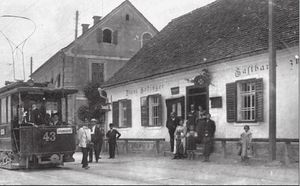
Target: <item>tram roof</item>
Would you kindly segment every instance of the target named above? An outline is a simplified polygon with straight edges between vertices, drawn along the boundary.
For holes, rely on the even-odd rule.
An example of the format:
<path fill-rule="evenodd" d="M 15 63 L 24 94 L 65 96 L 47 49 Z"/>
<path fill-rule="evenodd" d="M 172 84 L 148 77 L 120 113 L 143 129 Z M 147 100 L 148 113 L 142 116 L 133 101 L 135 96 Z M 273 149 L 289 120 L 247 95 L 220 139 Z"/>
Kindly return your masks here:
<path fill-rule="evenodd" d="M 26 82 L 15 82 L 4 87 L 0 88 L 0 95 L 3 94 L 11 94 L 19 92 L 25 92 L 35 94 L 47 93 L 50 94 L 72 94 L 77 92 L 77 90 L 75 89 L 71 89 L 57 88 L 47 87 L 47 84 L 45 83 L 33 83 L 33 84 Z"/>

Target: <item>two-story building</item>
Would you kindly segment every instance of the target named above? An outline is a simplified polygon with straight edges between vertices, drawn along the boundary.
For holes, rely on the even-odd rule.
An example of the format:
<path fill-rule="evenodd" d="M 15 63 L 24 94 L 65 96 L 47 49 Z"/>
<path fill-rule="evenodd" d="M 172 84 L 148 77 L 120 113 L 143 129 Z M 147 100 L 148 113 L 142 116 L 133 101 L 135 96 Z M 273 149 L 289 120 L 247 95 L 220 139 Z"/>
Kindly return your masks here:
<path fill-rule="evenodd" d="M 80 122 L 77 117 L 77 111 L 80 106 L 87 104 L 87 100 L 84 95 L 83 88 L 90 82 L 102 83 L 111 77 L 147 42 L 158 32 L 156 28 L 127 0 L 125 1 L 105 16 L 106 17 L 93 16 L 94 22 L 90 29 L 88 24 L 82 24 L 82 35 L 67 46 L 59 51 L 36 70 L 30 77 L 36 82 L 51 82 L 55 87 L 64 88 L 70 88 L 79 90 L 79 93 L 71 96 L 69 106 L 69 115 L 68 122 L 73 123 Z"/>
<path fill-rule="evenodd" d="M 171 111 L 175 111 L 178 117 L 186 118 L 190 105 L 201 106 L 212 115 L 212 119 L 216 122 L 215 138 L 239 138 L 245 124 L 250 126 L 254 138 L 263 138 L 268 139 L 269 125 L 269 77 L 268 54 L 268 1 L 238 0 L 219 0 L 186 14 L 173 20 L 158 34 L 148 43 L 122 68 L 109 80 L 104 85 L 113 108 L 108 114 L 108 122 L 117 125 L 124 138 L 165 138 L 168 142 L 169 136 L 166 126 L 166 121 Z M 298 83 L 299 79 L 298 62 L 299 50 L 299 2 L 295 0 L 282 0 L 276 2 L 274 13 L 277 57 L 277 87 L 276 91 L 277 97 L 277 138 L 298 138 L 299 104 L 298 106 L 299 92 Z"/>

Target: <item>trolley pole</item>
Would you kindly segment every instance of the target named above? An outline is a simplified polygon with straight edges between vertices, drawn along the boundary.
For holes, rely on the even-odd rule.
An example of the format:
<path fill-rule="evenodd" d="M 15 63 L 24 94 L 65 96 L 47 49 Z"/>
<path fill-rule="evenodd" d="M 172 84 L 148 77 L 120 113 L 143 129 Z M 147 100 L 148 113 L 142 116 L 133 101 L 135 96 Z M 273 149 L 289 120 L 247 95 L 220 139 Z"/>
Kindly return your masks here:
<path fill-rule="evenodd" d="M 269 4 L 268 8 L 269 12 L 269 144 L 270 160 L 272 161 L 276 160 L 276 51 L 274 39 L 275 39 L 274 35 L 273 14 L 273 9 L 274 3 L 273 5 L 273 0 L 269 0 Z"/>
<path fill-rule="evenodd" d="M 33 57 L 30 57 L 30 74 L 31 80 L 32 78 L 31 75 L 32 77 L 33 67 Z"/>

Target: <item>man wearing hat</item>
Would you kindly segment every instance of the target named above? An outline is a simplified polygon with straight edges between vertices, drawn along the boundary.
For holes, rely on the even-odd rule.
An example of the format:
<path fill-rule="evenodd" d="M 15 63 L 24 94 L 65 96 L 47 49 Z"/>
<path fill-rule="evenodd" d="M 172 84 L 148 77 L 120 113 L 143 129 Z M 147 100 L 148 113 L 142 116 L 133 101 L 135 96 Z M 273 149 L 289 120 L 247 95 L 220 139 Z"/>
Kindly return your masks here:
<path fill-rule="evenodd" d="M 91 141 L 94 143 L 95 133 L 95 127 L 97 123 L 97 120 L 94 118 L 93 117 L 90 121 L 89 126 L 90 131 L 91 129 Z M 92 162 L 93 160 L 93 153 L 95 145 L 95 143 L 94 145 L 91 149 L 90 147 L 88 151 L 89 157 L 89 162 Z"/>
<path fill-rule="evenodd" d="M 59 115 L 57 112 L 53 114 L 52 119 L 52 124 L 55 126 L 62 125 L 62 123 L 63 122 L 59 121 Z"/>
<path fill-rule="evenodd" d="M 115 158 L 115 153 L 116 141 L 121 135 L 117 130 L 113 128 L 113 124 L 111 122 L 109 125 L 110 129 L 106 134 L 107 139 L 108 137 L 109 151 L 109 159 L 111 159 Z"/>
<path fill-rule="evenodd" d="M 175 112 L 171 112 L 170 115 L 170 116 L 167 120 L 166 127 L 168 128 L 170 139 L 171 152 L 175 151 L 174 150 L 174 133 L 176 129 L 176 128 L 179 124 L 179 118 L 176 117 L 176 113 Z"/>
<path fill-rule="evenodd" d="M 102 147 L 105 134 L 103 123 L 100 124 L 100 123 L 96 121 L 98 120 L 95 120 L 96 124 L 96 125 L 93 126 L 92 131 L 94 132 L 92 140 L 94 144 L 94 149 L 96 162 L 98 163 L 98 160 L 101 159 L 100 154 Z M 93 119 L 92 121 L 94 121 Z"/>

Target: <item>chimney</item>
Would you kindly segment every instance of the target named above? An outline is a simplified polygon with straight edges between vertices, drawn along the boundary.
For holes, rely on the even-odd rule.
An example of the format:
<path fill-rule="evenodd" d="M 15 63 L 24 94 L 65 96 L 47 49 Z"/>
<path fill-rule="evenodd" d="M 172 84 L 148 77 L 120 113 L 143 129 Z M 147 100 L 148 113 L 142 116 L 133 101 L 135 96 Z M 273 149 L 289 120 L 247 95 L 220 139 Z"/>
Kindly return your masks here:
<path fill-rule="evenodd" d="M 101 16 L 93 16 L 94 21 L 94 25 L 100 22 L 101 18 Z"/>
<path fill-rule="evenodd" d="M 88 30 L 89 26 L 89 24 L 81 24 L 82 28 L 82 35 Z"/>

